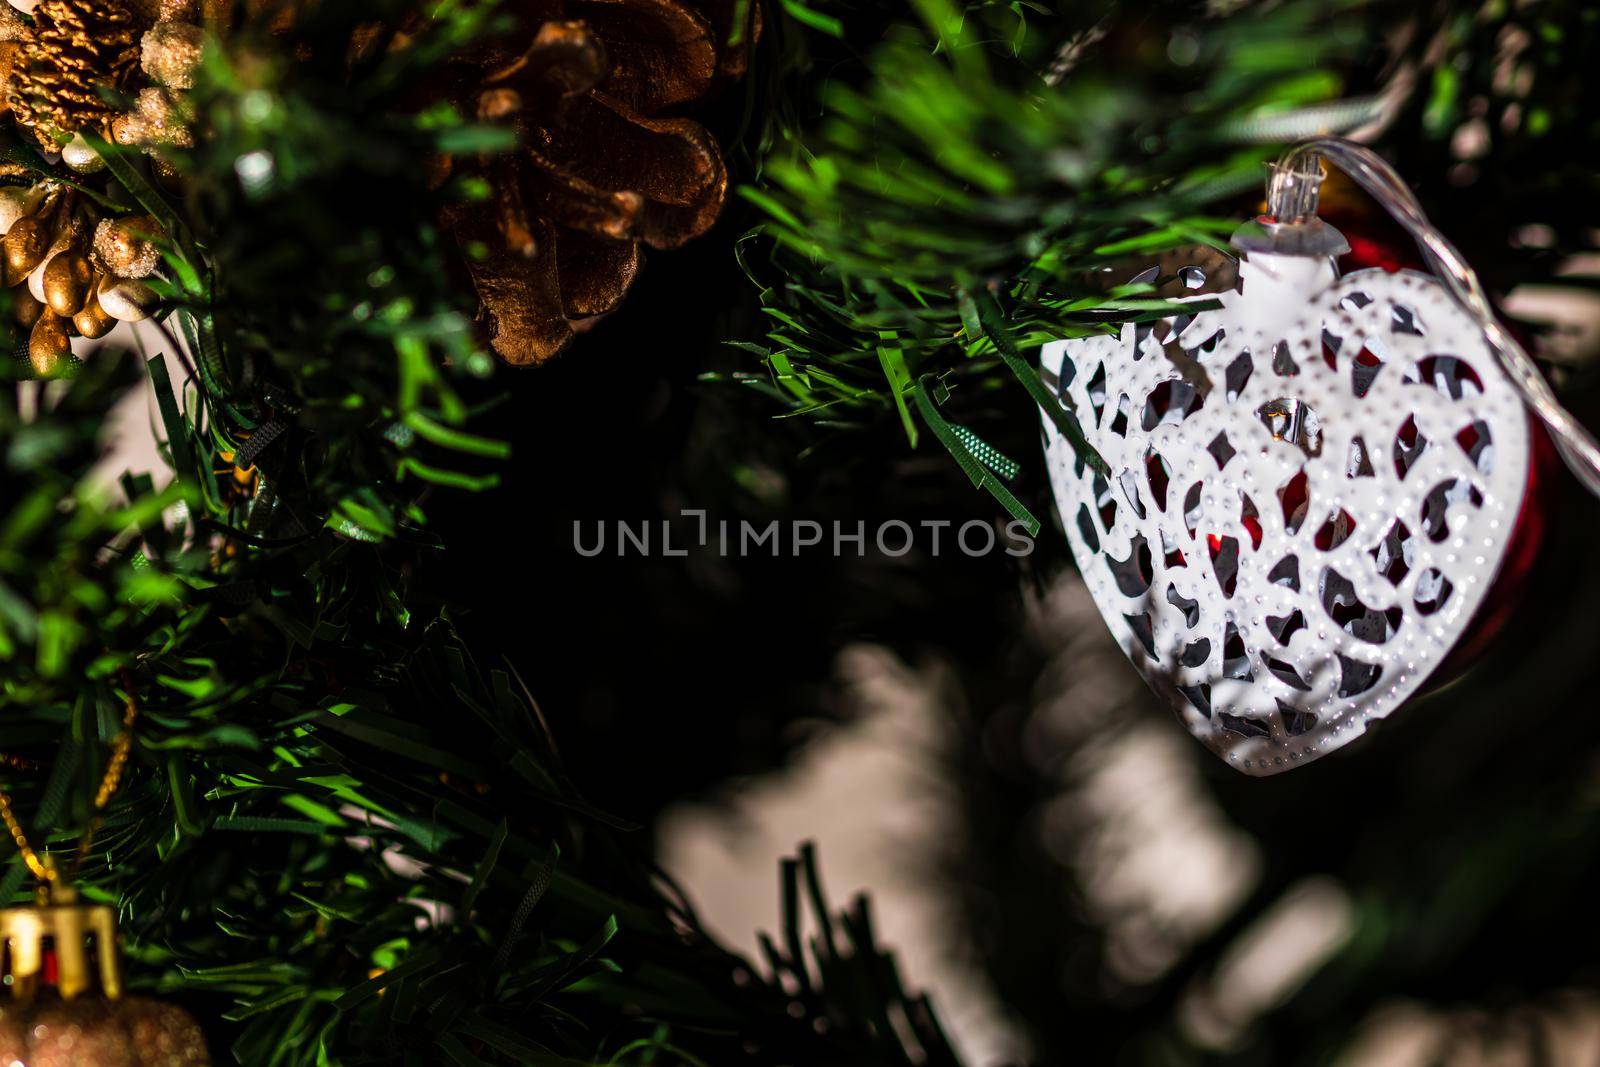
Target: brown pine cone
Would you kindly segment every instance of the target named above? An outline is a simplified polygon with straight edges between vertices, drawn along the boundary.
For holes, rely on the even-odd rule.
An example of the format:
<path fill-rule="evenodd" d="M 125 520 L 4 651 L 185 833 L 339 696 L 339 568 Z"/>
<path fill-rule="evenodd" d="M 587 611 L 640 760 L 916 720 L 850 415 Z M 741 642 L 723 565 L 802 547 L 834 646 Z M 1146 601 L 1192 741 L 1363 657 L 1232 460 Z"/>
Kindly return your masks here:
<path fill-rule="evenodd" d="M 444 220 L 463 245 L 487 248 L 487 254 L 467 262 L 493 348 L 513 365 L 539 364 L 565 350 L 584 323 L 618 306 L 642 262 L 641 245 L 672 249 L 705 232 L 716 220 L 726 195 L 727 174 L 719 148 L 705 127 L 676 113 L 709 95 L 720 81 L 743 73 L 760 26 L 757 6 L 737 0 L 522 0 L 509 6 L 522 27 L 454 64 L 444 91 L 466 115 L 515 124 L 523 143 L 512 155 L 443 161 L 440 175 L 471 173 L 486 179 L 494 192 L 490 200 L 453 207 Z M 738 42 L 730 44 L 738 10 L 748 13 Z"/>

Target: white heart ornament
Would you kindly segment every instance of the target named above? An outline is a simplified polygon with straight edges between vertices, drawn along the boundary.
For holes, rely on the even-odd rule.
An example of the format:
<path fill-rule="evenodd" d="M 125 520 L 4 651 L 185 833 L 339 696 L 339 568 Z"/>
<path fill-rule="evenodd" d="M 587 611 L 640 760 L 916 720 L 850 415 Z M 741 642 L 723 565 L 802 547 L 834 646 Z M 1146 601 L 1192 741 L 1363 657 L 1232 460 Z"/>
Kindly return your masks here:
<path fill-rule="evenodd" d="M 1338 278 L 1331 258 L 1255 252 L 1240 260 L 1239 289 L 1220 294 L 1221 307 L 1154 324 L 1126 324 L 1118 335 L 1052 342 L 1041 354 L 1044 376 L 1112 472 L 1097 475 L 1048 418 L 1043 422 L 1053 491 L 1077 564 L 1101 612 L 1131 660 L 1200 740 L 1246 774 L 1267 775 L 1308 762 L 1351 741 L 1416 693 L 1459 641 L 1495 579 L 1523 501 L 1530 459 L 1529 416 L 1477 323 L 1431 275 L 1366 270 Z"/>

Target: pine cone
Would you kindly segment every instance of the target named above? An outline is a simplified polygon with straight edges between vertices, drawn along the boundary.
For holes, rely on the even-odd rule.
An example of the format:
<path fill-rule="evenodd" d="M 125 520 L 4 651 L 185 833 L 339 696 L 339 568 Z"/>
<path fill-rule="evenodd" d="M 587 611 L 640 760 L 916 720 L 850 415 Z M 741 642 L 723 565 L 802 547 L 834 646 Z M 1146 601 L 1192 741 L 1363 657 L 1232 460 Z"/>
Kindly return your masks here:
<path fill-rule="evenodd" d="M 102 128 L 115 113 L 102 94 L 102 90 L 125 91 L 139 74 L 141 37 L 153 20 L 118 0 L 41 0 L 33 11 L 35 26 L 23 41 L 7 87 L 8 101 L 18 122 L 31 129 L 42 145 L 55 150 L 64 138 L 83 127 Z"/>
<path fill-rule="evenodd" d="M 707 96 L 722 79 L 742 74 L 759 27 L 756 5 L 727 0 L 525 0 L 512 6 L 526 29 L 496 41 L 455 65 L 446 92 L 468 116 L 514 123 L 523 141 L 516 153 L 479 160 L 448 160 L 442 173 L 474 173 L 490 182 L 492 199 L 451 209 L 445 221 L 463 244 L 482 244 L 488 255 L 467 262 L 494 350 L 509 364 L 541 364 L 564 350 L 584 323 L 615 308 L 626 294 L 642 261 L 641 245 L 672 249 L 707 231 L 720 213 L 726 190 L 726 171 L 718 145 L 702 125 L 675 113 Z M 738 45 L 729 45 L 737 8 L 750 12 Z"/>

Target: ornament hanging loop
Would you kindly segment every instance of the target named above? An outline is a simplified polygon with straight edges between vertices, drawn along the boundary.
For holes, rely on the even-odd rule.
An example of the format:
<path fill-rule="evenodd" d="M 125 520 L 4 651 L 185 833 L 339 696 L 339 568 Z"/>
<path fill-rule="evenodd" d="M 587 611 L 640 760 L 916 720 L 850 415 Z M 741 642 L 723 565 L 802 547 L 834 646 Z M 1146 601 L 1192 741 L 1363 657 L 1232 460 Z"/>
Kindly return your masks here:
<path fill-rule="evenodd" d="M 1566 465 L 1590 493 L 1600 497 L 1600 442 L 1564 408 L 1528 353 L 1499 321 L 1477 275 L 1458 250 L 1428 220 L 1418 200 L 1391 166 L 1370 148 L 1344 138 L 1318 137 L 1295 144 L 1274 166 L 1268 185 L 1269 215 L 1241 229 L 1234 242 L 1240 250 L 1298 254 L 1330 254 L 1319 250 L 1327 242 L 1306 240 L 1319 226 L 1336 234 L 1314 217 L 1324 158 L 1335 165 L 1377 200 L 1417 243 L 1425 262 L 1451 295 L 1479 323 L 1493 352 L 1525 402 L 1545 425 Z M 1295 252 L 1296 244 L 1316 251 Z"/>

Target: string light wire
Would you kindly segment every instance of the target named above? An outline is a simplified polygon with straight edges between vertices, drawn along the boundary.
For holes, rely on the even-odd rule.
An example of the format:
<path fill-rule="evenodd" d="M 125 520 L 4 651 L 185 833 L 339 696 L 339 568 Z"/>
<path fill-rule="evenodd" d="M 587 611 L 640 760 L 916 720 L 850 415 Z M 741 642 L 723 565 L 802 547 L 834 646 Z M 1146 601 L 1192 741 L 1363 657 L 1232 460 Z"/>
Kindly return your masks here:
<path fill-rule="evenodd" d="M 1377 200 L 1415 240 L 1428 266 L 1462 307 L 1480 323 L 1493 352 L 1527 404 L 1548 429 L 1565 464 L 1590 492 L 1600 497 L 1600 442 L 1561 405 L 1550 385 L 1524 348 L 1499 321 L 1477 276 L 1457 248 L 1430 223 L 1417 199 L 1393 168 L 1371 148 L 1341 137 L 1316 137 L 1295 144 L 1281 160 L 1279 166 L 1301 174 L 1319 167 L 1319 158 L 1332 162 Z"/>

